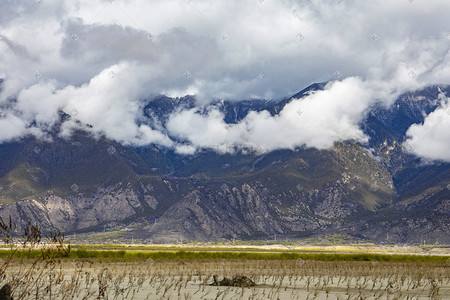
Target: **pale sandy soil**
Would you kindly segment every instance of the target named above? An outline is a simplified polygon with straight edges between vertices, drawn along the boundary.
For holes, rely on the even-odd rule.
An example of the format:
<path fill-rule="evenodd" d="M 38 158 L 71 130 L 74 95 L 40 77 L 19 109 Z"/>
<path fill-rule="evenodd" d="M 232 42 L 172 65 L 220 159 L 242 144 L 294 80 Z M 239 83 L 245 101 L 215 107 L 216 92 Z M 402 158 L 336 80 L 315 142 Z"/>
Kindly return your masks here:
<path fill-rule="evenodd" d="M 424 246 L 411 246 L 389 245 L 373 245 L 369 244 L 365 245 L 287 245 L 280 244 L 264 245 L 231 245 L 209 244 L 165 244 L 157 245 L 135 244 L 129 244 L 129 248 L 137 247 L 141 247 L 150 249 L 157 248 L 178 249 L 182 250 L 186 248 L 197 248 L 200 250 L 234 250 L 251 251 L 249 250 L 262 251 L 284 252 L 288 251 L 335 253 L 362 253 L 385 254 L 440 255 L 450 256 L 450 246 L 443 245 L 439 246 L 428 245 Z"/>
<path fill-rule="evenodd" d="M 21 263 L 13 263 L 6 271 L 6 278 L 2 282 L 12 282 L 15 287 L 14 292 L 15 299 L 450 299 L 450 264 L 420 263 L 343 262 L 284 261 L 216 261 L 159 262 L 149 260 L 144 262 L 126 263 L 103 263 L 91 261 L 54 261 L 40 262 L 33 266 L 31 262 Z M 245 275 L 252 279 L 258 286 L 250 288 L 209 286 L 213 275 L 224 276 Z"/>

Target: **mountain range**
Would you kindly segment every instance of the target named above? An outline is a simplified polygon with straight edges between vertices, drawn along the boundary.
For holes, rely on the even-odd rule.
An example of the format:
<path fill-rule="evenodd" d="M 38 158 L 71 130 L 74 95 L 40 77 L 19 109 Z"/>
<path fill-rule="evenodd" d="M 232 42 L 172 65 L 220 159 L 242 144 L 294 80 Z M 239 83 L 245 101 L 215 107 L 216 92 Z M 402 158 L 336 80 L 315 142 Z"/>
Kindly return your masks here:
<path fill-rule="evenodd" d="M 20 232 L 27 223 L 37 223 L 45 230 L 56 228 L 68 234 L 77 234 L 83 238 L 122 241 L 132 239 L 156 242 L 170 242 L 184 240 L 212 241 L 237 239 L 242 240 L 307 239 L 336 238 L 354 241 L 370 241 L 392 243 L 450 243 L 450 164 L 445 162 L 425 161 L 407 152 L 403 146 L 408 128 L 414 123 L 422 123 L 427 115 L 439 107 L 438 95 L 442 92 L 449 94 L 450 86 L 431 86 L 421 90 L 402 94 L 391 107 L 373 105 L 360 126 L 369 138 L 367 145 L 352 141 L 336 143 L 332 149 L 324 150 L 302 147 L 292 150 L 278 150 L 263 154 L 246 151 L 222 154 L 209 150 L 203 150 L 191 155 L 182 155 L 162 146 L 152 145 L 139 147 L 122 145 L 104 138 L 95 138 L 83 132 L 77 132 L 69 139 L 58 137 L 56 130 L 52 142 L 30 137 L 0 145 L 0 216 L 5 219 L 11 216 Z M 277 114 L 287 103 L 324 87 L 324 83 L 314 84 L 294 95 L 278 101 L 250 100 L 235 102 L 223 101 L 212 104 L 222 111 L 227 123 L 237 123 L 251 111 L 267 110 L 273 115 Z M 143 115 L 151 122 L 165 122 L 170 114 L 179 109 L 195 107 L 194 97 L 172 98 L 161 96 L 147 102 Z M 61 119 L 71 117 L 61 112 Z"/>

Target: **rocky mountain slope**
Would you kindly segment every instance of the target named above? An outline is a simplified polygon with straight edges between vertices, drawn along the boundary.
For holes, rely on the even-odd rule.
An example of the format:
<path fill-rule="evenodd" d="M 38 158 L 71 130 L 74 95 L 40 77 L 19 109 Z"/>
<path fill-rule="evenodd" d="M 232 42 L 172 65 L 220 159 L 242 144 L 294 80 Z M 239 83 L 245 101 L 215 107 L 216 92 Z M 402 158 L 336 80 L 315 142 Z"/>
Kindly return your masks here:
<path fill-rule="evenodd" d="M 450 164 L 439 162 L 425 162 L 405 152 L 401 145 L 409 125 L 422 122 L 425 115 L 438 107 L 439 87 L 430 87 L 424 90 L 402 95 L 391 108 L 373 107 L 362 125 L 370 140 L 368 145 L 347 142 L 336 144 L 334 148 L 326 151 L 300 148 L 293 151 L 281 150 L 261 155 L 248 153 L 220 154 L 210 151 L 184 156 L 159 146 L 128 147 L 103 139 L 94 139 L 80 132 L 68 140 L 55 137 L 53 142 L 38 141 L 32 138 L 0 145 L 0 215 L 5 218 L 11 215 L 19 226 L 18 230 L 29 222 L 40 224 L 45 229 L 58 228 L 68 233 L 101 233 L 105 239 L 125 239 L 134 238 L 156 241 L 237 239 L 294 239 L 338 234 L 348 238 L 394 242 L 450 242 Z M 222 102 L 215 104 L 224 112 L 227 123 L 239 122 L 251 110 L 266 110 L 275 115 L 292 97 L 279 101 L 262 101 Z M 191 97 L 175 99 L 160 97 L 149 102 L 144 111 L 148 119 L 163 123 L 170 113 L 181 107 L 191 107 L 196 105 Z M 322 88 L 323 84 L 315 84 L 294 96 L 299 97 L 313 90 Z M 443 91 L 450 92 L 448 88 L 440 87 Z"/>

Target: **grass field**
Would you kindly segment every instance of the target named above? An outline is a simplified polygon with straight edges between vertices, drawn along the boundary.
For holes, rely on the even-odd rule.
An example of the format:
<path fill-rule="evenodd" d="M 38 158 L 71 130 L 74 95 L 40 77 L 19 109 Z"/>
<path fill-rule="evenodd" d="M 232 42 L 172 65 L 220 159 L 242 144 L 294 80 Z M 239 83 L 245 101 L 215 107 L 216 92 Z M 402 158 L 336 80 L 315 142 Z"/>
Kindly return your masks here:
<path fill-rule="evenodd" d="M 360 245 L 325 245 L 321 246 L 313 245 L 303 246 L 267 245 L 258 246 L 254 245 L 194 244 L 175 245 L 171 244 L 152 245 L 106 244 L 73 244 L 71 248 L 71 252 L 67 258 L 76 259 L 91 258 L 124 261 L 153 259 L 158 260 L 179 260 L 222 259 L 272 260 L 294 260 L 298 259 L 322 261 L 357 261 L 426 262 L 450 262 L 450 247 L 444 246 L 394 246 Z M 40 257 L 41 252 L 38 246 L 32 249 L 17 246 L 15 256 L 26 258 Z M 0 248 L 0 257 L 7 257 L 10 253 L 10 246 L 4 246 Z"/>

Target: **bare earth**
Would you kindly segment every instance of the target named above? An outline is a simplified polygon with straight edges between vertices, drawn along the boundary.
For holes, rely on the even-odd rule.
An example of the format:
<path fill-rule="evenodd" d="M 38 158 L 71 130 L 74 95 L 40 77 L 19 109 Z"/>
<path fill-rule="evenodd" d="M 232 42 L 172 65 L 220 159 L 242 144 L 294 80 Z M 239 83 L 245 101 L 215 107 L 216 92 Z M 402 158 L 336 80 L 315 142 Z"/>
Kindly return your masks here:
<path fill-rule="evenodd" d="M 71 260 L 67 259 L 59 260 L 13 262 L 5 269 L 5 282 L 11 282 L 13 286 L 14 299 L 331 299 L 450 299 L 450 257 L 447 263 L 423 262 L 394 262 L 320 261 L 292 260 L 218 260 L 156 261 L 151 259 L 137 262 L 103 262 L 95 259 Z M 428 255 L 449 255 L 448 248 L 443 247 L 347 246 L 306 246 L 298 247 L 278 245 L 272 246 L 210 246 L 208 251 L 260 251 L 281 252 L 288 251 L 346 253 L 382 253 Z M 236 275 L 246 276 L 255 282 L 257 286 L 248 288 L 234 287 L 210 286 L 214 276 L 231 278 Z M 119 248 L 157 250 L 192 249 L 193 245 L 183 247 L 163 245 L 145 246 L 141 245 L 115 246 L 107 245 L 98 248 Z M 205 251 L 205 245 L 197 246 L 200 250 Z"/>

